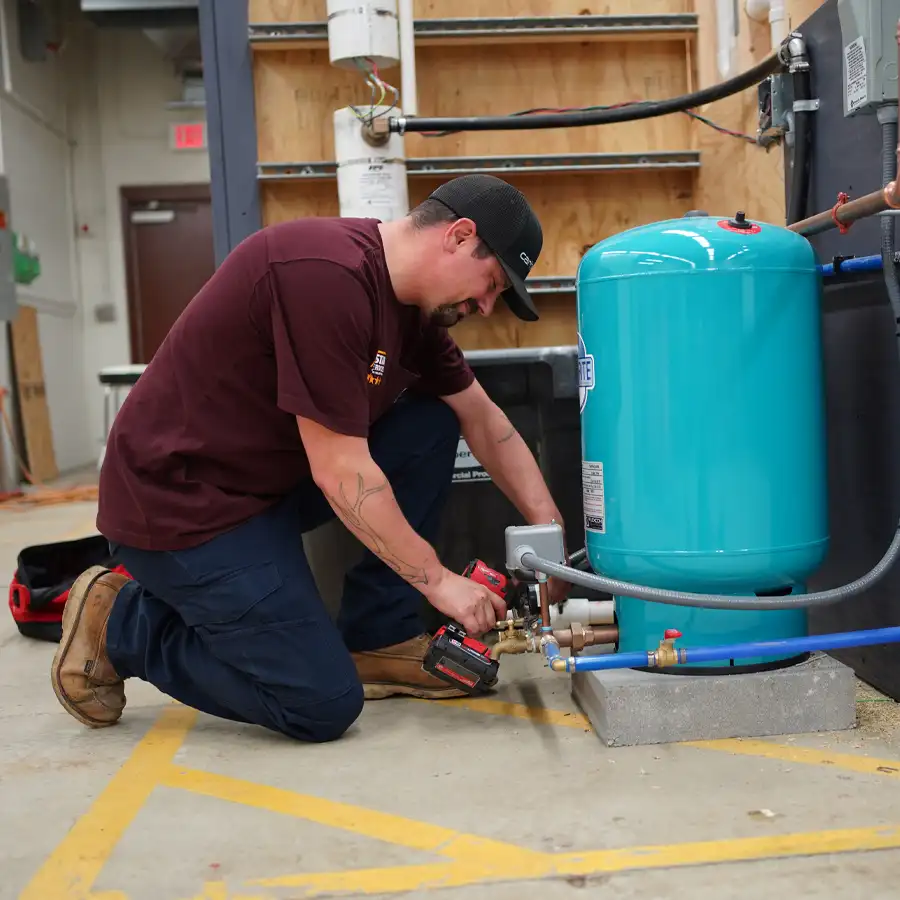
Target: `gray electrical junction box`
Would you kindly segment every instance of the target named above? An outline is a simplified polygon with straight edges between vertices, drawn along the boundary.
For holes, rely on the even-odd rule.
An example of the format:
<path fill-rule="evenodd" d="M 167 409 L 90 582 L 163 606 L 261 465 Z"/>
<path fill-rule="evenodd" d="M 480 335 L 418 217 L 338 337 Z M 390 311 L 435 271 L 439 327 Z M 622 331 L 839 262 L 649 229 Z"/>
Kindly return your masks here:
<path fill-rule="evenodd" d="M 836 0 L 841 31 L 844 115 L 849 116 L 864 112 L 873 112 L 879 105 L 898 101 L 898 70 L 897 26 L 900 19 L 900 0 Z"/>

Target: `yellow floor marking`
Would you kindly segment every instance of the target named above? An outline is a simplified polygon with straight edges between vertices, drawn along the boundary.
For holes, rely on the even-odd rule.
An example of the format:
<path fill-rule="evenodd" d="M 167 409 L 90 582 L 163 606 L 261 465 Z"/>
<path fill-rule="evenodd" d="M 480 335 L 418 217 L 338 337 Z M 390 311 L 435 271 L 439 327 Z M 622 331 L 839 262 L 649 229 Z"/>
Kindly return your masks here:
<path fill-rule="evenodd" d="M 166 786 L 302 819 L 414 850 L 431 852 L 455 859 L 492 859 L 500 857 L 511 860 L 539 854 L 517 846 L 384 812 L 273 787 L 258 783 L 202 771 L 169 766 L 160 781 Z"/>
<path fill-rule="evenodd" d="M 743 755 L 780 760 L 787 762 L 821 766 L 831 766 L 864 774 L 881 775 L 896 778 L 900 777 L 900 760 L 884 759 L 776 743 L 770 741 L 743 739 L 729 739 L 718 741 L 686 742 L 683 746 L 726 752 L 735 755 Z"/>
<path fill-rule="evenodd" d="M 268 887 L 302 889 L 302 894 L 291 893 L 293 898 L 319 896 L 335 893 L 389 894 L 504 881 L 510 882 L 670 868 L 893 849 L 900 849 L 900 827 L 876 827 L 691 843 L 560 854 L 535 854 L 527 860 L 511 864 L 501 860 L 493 865 L 456 863 L 364 869 L 351 871 L 314 873 L 256 880 L 252 884 Z"/>
<path fill-rule="evenodd" d="M 88 900 L 94 882 L 120 839 L 158 783 L 194 722 L 197 714 L 192 710 L 181 706 L 166 709 L 150 729 L 89 809 L 74 825 L 22 893 L 18 900 Z"/>
<path fill-rule="evenodd" d="M 454 707 L 491 715 L 500 715 L 523 719 L 535 723 L 574 728 L 584 731 L 592 731 L 592 727 L 587 717 L 580 713 L 530 706 L 523 704 L 486 698 L 462 698 L 442 701 L 424 700 L 420 702 L 441 706 Z"/>
<path fill-rule="evenodd" d="M 270 898 L 261 895 L 235 894 L 230 892 L 226 884 L 221 882 L 206 882 L 201 893 L 193 896 L 190 900 L 270 900 Z"/>
<path fill-rule="evenodd" d="M 720 740 L 681 742 L 671 745 L 678 747 L 687 747 L 810 765 L 827 766 L 854 772 L 900 778 L 900 760 L 878 758 L 799 747 L 768 740 L 734 738 Z M 455 705 L 466 710 L 492 715 L 500 715 L 518 718 L 540 723 L 592 731 L 592 727 L 588 719 L 580 713 L 530 707 L 526 705 L 483 698 L 472 698 L 441 701 L 421 701 L 443 706 Z"/>
<path fill-rule="evenodd" d="M 900 826 L 866 828 L 573 853 L 549 854 L 407 818 L 215 774 L 175 766 L 172 760 L 197 717 L 196 711 L 176 705 L 164 711 L 84 816 L 79 819 L 22 893 L 19 900 L 128 900 L 122 891 L 91 892 L 94 884 L 117 844 L 154 789 L 163 785 L 300 818 L 400 846 L 443 856 L 448 861 L 380 868 L 281 876 L 252 882 L 259 886 L 301 888 L 307 898 L 333 892 L 394 893 L 506 881 L 519 881 L 617 872 L 900 848 Z M 687 746 L 811 763 L 896 776 L 900 763 L 754 741 L 731 740 L 693 743 Z M 588 727 L 580 714 L 485 699 L 448 702 L 478 711 L 579 728 Z M 234 894 L 221 882 L 207 882 L 197 900 L 263 900 L 256 894 Z"/>

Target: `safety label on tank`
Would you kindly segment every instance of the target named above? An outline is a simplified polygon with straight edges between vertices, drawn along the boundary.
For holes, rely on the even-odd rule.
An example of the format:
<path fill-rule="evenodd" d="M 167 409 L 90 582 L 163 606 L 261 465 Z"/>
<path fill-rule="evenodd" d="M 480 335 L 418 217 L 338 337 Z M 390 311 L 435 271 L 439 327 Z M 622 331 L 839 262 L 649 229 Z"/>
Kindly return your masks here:
<path fill-rule="evenodd" d="M 458 482 L 491 481 L 490 477 L 471 450 L 465 439 L 459 438 L 452 481 Z"/>
<path fill-rule="evenodd" d="M 577 346 L 578 348 L 578 375 L 580 412 L 583 412 L 587 401 L 588 392 L 593 389 L 595 380 L 594 365 L 594 357 L 587 352 L 582 336 L 578 334 Z"/>
<path fill-rule="evenodd" d="M 868 101 L 867 69 L 865 43 L 863 37 L 859 37 L 844 47 L 844 56 L 846 95 L 846 111 L 851 111 L 864 104 Z"/>
<path fill-rule="evenodd" d="M 583 498 L 583 511 L 585 527 L 588 530 L 606 534 L 603 463 L 583 461 L 582 466 Z"/>

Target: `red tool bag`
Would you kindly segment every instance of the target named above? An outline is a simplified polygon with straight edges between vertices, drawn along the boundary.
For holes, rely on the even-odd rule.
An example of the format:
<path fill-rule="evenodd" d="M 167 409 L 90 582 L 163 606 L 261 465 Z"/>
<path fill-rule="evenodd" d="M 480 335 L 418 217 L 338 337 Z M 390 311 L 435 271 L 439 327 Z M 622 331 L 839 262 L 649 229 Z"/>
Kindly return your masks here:
<path fill-rule="evenodd" d="M 9 588 L 9 607 L 20 633 L 26 637 L 58 643 L 61 639 L 63 610 L 71 587 L 80 574 L 92 566 L 99 565 L 127 575 L 127 571 L 112 557 L 107 540 L 101 534 L 86 538 L 28 547 L 22 550 L 18 557 L 16 570 Z"/>

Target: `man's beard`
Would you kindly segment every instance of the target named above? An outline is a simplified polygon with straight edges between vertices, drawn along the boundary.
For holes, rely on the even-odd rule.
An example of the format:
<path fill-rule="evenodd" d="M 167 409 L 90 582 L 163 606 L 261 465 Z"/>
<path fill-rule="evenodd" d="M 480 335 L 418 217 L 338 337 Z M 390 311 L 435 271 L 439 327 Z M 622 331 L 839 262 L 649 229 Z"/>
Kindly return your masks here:
<path fill-rule="evenodd" d="M 460 303 L 446 304 L 439 307 L 430 314 L 430 319 L 431 323 L 439 327 L 450 328 L 457 324 L 463 317 L 466 310 L 470 315 L 477 310 L 477 303 L 471 299 Z M 467 310 L 460 309 L 465 306 Z"/>

